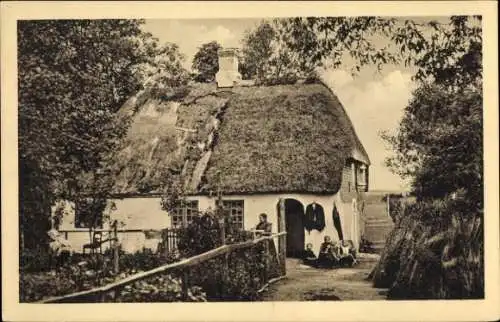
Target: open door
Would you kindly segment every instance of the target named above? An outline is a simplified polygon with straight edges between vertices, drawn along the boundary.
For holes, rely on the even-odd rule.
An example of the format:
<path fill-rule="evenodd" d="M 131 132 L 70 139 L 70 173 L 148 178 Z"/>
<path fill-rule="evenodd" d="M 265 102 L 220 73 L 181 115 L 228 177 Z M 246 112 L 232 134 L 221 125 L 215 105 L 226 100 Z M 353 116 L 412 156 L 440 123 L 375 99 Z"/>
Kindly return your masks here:
<path fill-rule="evenodd" d="M 287 257 L 299 257 L 304 248 L 305 235 L 304 232 L 304 208 L 301 202 L 294 199 L 281 199 L 278 205 L 278 227 L 280 232 L 284 230 L 287 232 L 285 245 Z"/>

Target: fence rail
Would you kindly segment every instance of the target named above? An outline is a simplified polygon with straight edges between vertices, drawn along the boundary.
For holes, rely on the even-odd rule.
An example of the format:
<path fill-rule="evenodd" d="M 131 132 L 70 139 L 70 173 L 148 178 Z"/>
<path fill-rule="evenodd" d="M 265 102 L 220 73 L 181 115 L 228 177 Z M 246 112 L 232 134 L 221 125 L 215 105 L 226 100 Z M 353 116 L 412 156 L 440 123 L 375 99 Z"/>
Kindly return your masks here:
<path fill-rule="evenodd" d="M 266 241 L 272 241 L 277 237 L 280 244 L 284 243 L 286 232 L 281 232 L 245 242 L 234 244 L 224 245 L 201 254 L 173 263 L 161 266 L 148 271 L 135 274 L 118 281 L 96 288 L 67 295 L 46 299 L 38 302 L 41 303 L 67 303 L 78 302 L 79 300 L 88 299 L 92 302 L 104 302 L 106 295 L 113 292 L 120 291 L 123 287 L 148 278 L 186 268 L 192 267 L 198 265 L 207 261 L 223 255 L 229 255 L 230 253 L 240 249 L 248 248 L 260 243 L 264 243 L 267 256 L 269 253 L 269 245 Z M 280 247 L 278 252 L 276 252 L 278 264 L 281 269 L 280 277 L 286 276 L 286 272 L 284 248 Z M 187 274 L 182 275 L 183 294 L 186 299 L 187 296 Z M 268 260 L 266 260 L 265 275 L 267 275 L 269 268 Z M 270 279 L 265 278 L 266 285 L 277 278 Z"/>

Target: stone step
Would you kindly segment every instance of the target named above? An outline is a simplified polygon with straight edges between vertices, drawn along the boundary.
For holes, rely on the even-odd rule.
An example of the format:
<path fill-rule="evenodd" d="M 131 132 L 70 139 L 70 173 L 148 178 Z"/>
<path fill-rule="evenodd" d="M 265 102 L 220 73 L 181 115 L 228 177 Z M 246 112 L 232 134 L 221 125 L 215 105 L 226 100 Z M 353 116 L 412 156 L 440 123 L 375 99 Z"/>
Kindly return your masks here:
<path fill-rule="evenodd" d="M 393 224 L 392 220 L 383 218 L 367 218 L 365 221 L 365 223 L 388 223 Z"/>
<path fill-rule="evenodd" d="M 365 223 L 364 226 L 365 227 L 381 228 L 385 228 L 392 229 L 394 228 L 394 224 L 385 222 L 376 222 L 372 223 Z"/>

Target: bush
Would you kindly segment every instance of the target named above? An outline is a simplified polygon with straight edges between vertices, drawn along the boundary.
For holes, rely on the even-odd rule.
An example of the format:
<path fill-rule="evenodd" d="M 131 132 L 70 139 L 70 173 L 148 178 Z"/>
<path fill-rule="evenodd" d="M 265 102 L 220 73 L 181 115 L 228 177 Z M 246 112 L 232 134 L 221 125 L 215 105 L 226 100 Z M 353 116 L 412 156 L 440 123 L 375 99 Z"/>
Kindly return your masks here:
<path fill-rule="evenodd" d="M 116 275 L 113 271 L 112 256 L 111 250 L 107 250 L 103 255 L 96 254 L 92 256 L 84 256 L 80 254 L 73 255 L 70 262 L 54 271 L 47 271 L 49 267 L 45 262 L 49 255 L 28 254 L 24 255 L 23 259 L 27 260 L 32 257 L 44 263 L 46 269 L 41 270 L 42 265 L 37 262 L 26 268 L 33 267 L 37 269 L 29 270 L 26 269 L 20 273 L 20 302 L 29 302 L 38 301 L 48 297 L 59 296 L 76 292 L 107 284 L 139 272 L 146 271 L 175 261 L 174 255 L 158 255 L 147 249 L 132 254 L 127 254 L 120 251 L 119 265 L 120 273 Z M 141 290 L 140 285 L 134 288 L 138 293 Z"/>
<path fill-rule="evenodd" d="M 120 271 L 146 271 L 167 264 L 175 262 L 176 258 L 174 254 L 156 254 L 150 249 L 145 248 L 132 254 L 126 253 L 120 250 L 119 263 Z M 113 258 L 112 257 L 111 253 L 105 257 Z"/>
<path fill-rule="evenodd" d="M 395 228 L 388 237 L 385 248 L 382 253 L 381 258 L 373 273 L 373 280 L 376 287 L 389 288 L 388 297 L 394 299 L 451 299 L 484 298 L 484 270 L 483 215 L 482 211 L 475 210 L 467 200 L 446 198 L 441 200 L 430 200 L 417 202 L 404 207 Z"/>
<path fill-rule="evenodd" d="M 257 292 L 266 282 L 262 274 L 265 265 L 264 244 L 260 243 L 251 247 L 238 250 L 228 255 L 227 260 L 227 270 L 226 279 L 223 275 L 226 258 L 223 255 L 189 269 L 189 284 L 194 287 L 199 287 L 206 295 L 207 300 L 211 301 L 224 300 L 229 301 L 233 300 L 240 301 L 253 300 L 257 298 Z M 200 217 L 195 219 L 179 236 L 179 250 L 183 257 L 190 257 L 221 246 L 221 230 L 219 222 L 213 213 L 205 213 Z M 226 244 L 244 242 L 252 239 L 252 232 L 237 230 L 231 222 L 226 220 Z M 271 252 L 268 259 L 272 265 L 268 278 L 276 277 L 280 274 L 275 255 Z M 274 243 L 269 241 L 269 249 L 275 249 Z"/>
<path fill-rule="evenodd" d="M 206 294 L 208 301 L 248 301 L 255 300 L 259 297 L 257 291 L 268 282 L 264 278 L 265 257 L 263 243 L 260 243 L 250 248 L 240 249 L 228 255 L 227 262 L 227 274 L 223 277 L 225 257 L 219 257 L 197 266 L 190 269 L 189 275 L 191 279 L 189 284 L 199 286 Z M 269 278 L 279 277 L 279 268 L 276 261 L 274 261 L 275 257 L 270 253 L 268 260 L 271 264 L 268 277 Z M 269 247 L 275 247 L 273 243 L 269 243 Z"/>
<path fill-rule="evenodd" d="M 214 215 L 209 213 L 205 213 L 200 217 L 195 217 L 190 225 L 185 229 L 179 230 L 179 235 L 178 248 L 182 257 L 189 257 L 209 251 L 222 245 L 221 238 L 221 230 L 218 222 Z"/>
<path fill-rule="evenodd" d="M 50 270 L 51 266 L 51 258 L 50 254 L 47 250 L 39 248 L 34 249 L 25 249 L 21 250 L 19 267 L 21 272 L 33 272 L 46 271 Z"/>

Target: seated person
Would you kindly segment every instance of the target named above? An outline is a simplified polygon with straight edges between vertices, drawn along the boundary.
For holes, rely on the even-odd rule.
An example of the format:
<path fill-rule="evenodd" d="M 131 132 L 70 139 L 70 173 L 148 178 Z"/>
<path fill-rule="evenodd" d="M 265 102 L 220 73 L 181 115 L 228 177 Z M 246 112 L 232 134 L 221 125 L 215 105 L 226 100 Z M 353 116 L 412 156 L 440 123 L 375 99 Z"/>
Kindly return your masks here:
<path fill-rule="evenodd" d="M 322 267 L 326 267 L 330 268 L 338 264 L 339 258 L 337 245 L 334 244 L 329 236 L 324 236 L 324 242 L 321 244 L 320 251 L 317 262 L 318 262 L 318 266 Z"/>
<path fill-rule="evenodd" d="M 302 257 L 304 265 L 315 266 L 316 264 L 317 259 L 316 256 L 312 250 L 313 245 L 310 243 L 309 242 L 306 246 L 306 248 L 303 252 Z"/>
<path fill-rule="evenodd" d="M 356 250 L 351 240 L 342 240 L 340 246 L 340 265 L 344 267 L 349 266 L 347 267 L 352 267 L 353 265 L 357 263 L 356 258 Z"/>

